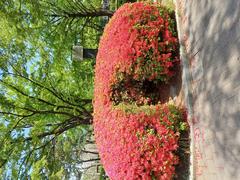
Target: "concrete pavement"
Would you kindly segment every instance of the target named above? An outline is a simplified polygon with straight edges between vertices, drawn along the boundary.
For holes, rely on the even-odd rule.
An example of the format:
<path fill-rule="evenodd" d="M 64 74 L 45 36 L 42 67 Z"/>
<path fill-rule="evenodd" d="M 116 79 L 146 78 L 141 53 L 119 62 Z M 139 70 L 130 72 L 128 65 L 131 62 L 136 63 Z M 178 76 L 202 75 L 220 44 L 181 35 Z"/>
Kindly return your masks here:
<path fill-rule="evenodd" d="M 190 122 L 192 126 L 193 165 L 193 178 L 199 180 L 236 180 L 240 179 L 240 173 L 239 169 L 240 165 L 240 0 L 214 0 L 210 1 L 206 0 L 197 1 L 189 0 L 176 0 L 178 9 L 180 36 L 185 58 L 185 62 L 189 76 L 188 78 L 184 77 L 187 82 L 188 95 L 186 96 L 192 117 Z"/>

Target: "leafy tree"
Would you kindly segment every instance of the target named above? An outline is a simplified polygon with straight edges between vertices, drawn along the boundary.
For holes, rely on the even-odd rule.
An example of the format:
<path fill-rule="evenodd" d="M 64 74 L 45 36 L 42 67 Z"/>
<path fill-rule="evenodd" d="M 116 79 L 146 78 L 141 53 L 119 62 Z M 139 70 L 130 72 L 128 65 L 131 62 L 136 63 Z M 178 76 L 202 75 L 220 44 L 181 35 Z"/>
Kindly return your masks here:
<path fill-rule="evenodd" d="M 64 176 L 75 175 L 80 172 L 78 167 L 82 162 L 79 156 L 84 150 L 84 145 L 91 134 L 92 109 L 93 73 L 93 60 L 85 60 L 82 62 L 71 61 L 71 47 L 79 35 L 84 34 L 83 45 L 92 48 L 96 48 L 98 39 L 97 37 L 98 33 L 96 29 L 87 27 L 82 30 L 71 28 L 66 32 L 64 23 L 57 25 L 51 22 L 53 20 L 47 14 L 52 9 L 45 6 L 47 1 L 14 1 L 0 1 L 1 14 L 0 25 L 1 29 L 0 38 L 0 138 L 1 145 L 0 152 L 0 170 L 1 178 L 6 179 L 25 179 L 29 176 L 37 178 Z M 80 19 L 75 25 L 81 27 L 84 19 Z M 59 6 L 65 2 L 59 1 Z M 98 23 L 97 19 L 93 21 Z"/>
<path fill-rule="evenodd" d="M 48 150 L 55 148 L 57 143 L 63 141 L 67 130 L 74 132 L 80 137 L 84 130 L 84 135 L 90 132 L 88 125 L 91 125 L 92 115 L 91 116 L 92 108 L 91 104 L 92 92 L 92 79 L 93 73 L 91 61 L 87 61 L 77 64 L 76 62 L 72 63 L 68 62 L 63 63 L 41 64 L 41 61 L 34 60 L 20 66 L 19 59 L 14 65 L 8 61 L 8 69 L 2 68 L 0 83 L 0 96 L 1 131 L 1 142 L 0 157 L 1 167 L 13 170 L 19 170 L 18 175 L 25 175 L 33 164 L 33 162 L 37 161 L 43 157 L 47 158 L 53 156 L 52 152 Z M 71 137 L 70 132 L 67 137 Z M 72 136 L 73 139 L 77 137 Z M 79 126 L 81 128 L 75 128 Z"/>
<path fill-rule="evenodd" d="M 26 179 L 31 177 L 34 179 L 60 179 L 65 176 L 68 180 L 71 176 L 81 177 L 82 169 L 78 167 L 87 160 L 80 159 L 83 153 L 97 154 L 94 152 L 88 152 L 85 148 L 85 143 L 91 143 L 92 129 L 91 125 L 92 119 L 93 67 L 94 59 L 87 59 L 81 62 L 71 60 L 71 46 L 79 41 L 84 47 L 93 48 L 97 48 L 99 39 L 105 23 L 102 17 L 111 16 L 113 12 L 109 10 L 114 8 L 103 7 L 101 0 L 83 1 L 57 0 L 50 1 L 44 0 L 2 0 L 0 4 L 0 117 L 0 177 L 4 179 Z M 89 160 L 98 162 L 98 157 Z"/>

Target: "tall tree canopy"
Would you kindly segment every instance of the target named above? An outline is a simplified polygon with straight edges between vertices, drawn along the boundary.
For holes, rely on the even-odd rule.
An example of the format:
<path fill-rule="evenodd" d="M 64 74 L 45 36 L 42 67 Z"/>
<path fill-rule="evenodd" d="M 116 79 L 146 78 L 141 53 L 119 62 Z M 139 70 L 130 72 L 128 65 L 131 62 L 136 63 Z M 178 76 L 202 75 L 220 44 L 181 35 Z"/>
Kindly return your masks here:
<path fill-rule="evenodd" d="M 110 4 L 110 9 L 105 5 L 111 1 L 103 0 L 50 0 L 1 0 L 0 5 L 0 117 L 0 179 L 26 179 L 30 177 L 34 179 L 57 179 L 75 177 L 80 178 L 82 173 L 81 164 L 86 161 L 95 161 L 99 158 L 84 160 L 80 158 L 82 153 L 96 154 L 96 152 L 88 152 L 85 148 L 85 143 L 91 143 L 92 129 L 92 103 L 94 59 L 86 59 L 82 61 L 74 61 L 71 57 L 71 49 L 73 44 L 80 44 L 84 47 L 97 49 L 99 39 L 107 19 L 112 15 L 114 0 Z"/>
<path fill-rule="evenodd" d="M 39 178 L 50 177 L 54 178 L 61 177 L 80 176 L 81 172 L 79 166 L 83 162 L 80 158 L 80 153 L 84 152 L 84 145 L 88 140 L 92 131 L 91 126 L 92 114 L 93 68 L 94 60 L 88 59 L 81 62 L 71 60 L 71 48 L 73 44 L 80 41 L 81 45 L 90 48 L 97 48 L 99 37 L 104 26 L 102 22 L 101 16 L 111 16 L 111 11 L 102 9 L 101 0 L 85 1 L 55 0 L 54 1 L 40 0 L 7 0 L 0 2 L 0 119 L 0 177 L 4 179 L 25 179 L 30 176 L 34 178 Z"/>

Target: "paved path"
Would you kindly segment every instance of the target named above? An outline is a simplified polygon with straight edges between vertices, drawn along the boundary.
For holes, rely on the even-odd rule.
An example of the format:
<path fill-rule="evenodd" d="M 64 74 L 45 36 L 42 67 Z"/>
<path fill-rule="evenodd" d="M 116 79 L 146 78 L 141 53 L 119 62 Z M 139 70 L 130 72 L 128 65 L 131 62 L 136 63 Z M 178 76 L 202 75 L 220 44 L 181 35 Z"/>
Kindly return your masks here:
<path fill-rule="evenodd" d="M 194 177 L 198 180 L 240 180 L 240 0 L 183 0 L 176 0 L 177 2 L 182 45 L 183 45 L 188 59 L 187 63 L 190 75 L 188 80 L 189 100 L 193 115 L 192 124 L 192 132 L 194 155 Z"/>

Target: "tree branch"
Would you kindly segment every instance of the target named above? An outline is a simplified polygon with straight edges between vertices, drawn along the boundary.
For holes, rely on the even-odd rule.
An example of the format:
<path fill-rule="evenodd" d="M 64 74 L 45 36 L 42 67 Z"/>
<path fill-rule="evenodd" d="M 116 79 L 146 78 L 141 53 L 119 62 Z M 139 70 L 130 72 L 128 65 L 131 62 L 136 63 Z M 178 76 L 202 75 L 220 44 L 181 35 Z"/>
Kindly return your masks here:
<path fill-rule="evenodd" d="M 48 14 L 45 15 L 53 18 L 59 17 L 70 18 L 78 18 L 95 17 L 99 17 L 106 16 L 110 17 L 112 16 L 114 12 L 109 10 L 105 10 L 101 8 L 99 8 L 99 9 L 95 11 L 85 12 L 79 12 L 75 13 L 70 12 L 66 12 L 62 14 L 56 14 L 58 13 L 52 14 L 54 13 Z"/>
<path fill-rule="evenodd" d="M 23 118 L 32 116 L 33 114 L 24 115 L 12 113 L 10 112 L 6 112 L 0 111 L 0 114 L 7 115 L 11 115 L 19 117 L 23 117 Z"/>
<path fill-rule="evenodd" d="M 55 105 L 47 101 L 37 97 L 31 96 L 22 91 L 18 88 L 0 79 L 0 83 L 1 82 L 7 86 L 13 89 L 20 94 L 29 98 L 38 100 L 38 101 L 42 102 L 51 106 L 55 106 Z"/>
<path fill-rule="evenodd" d="M 44 132 L 36 136 L 39 139 L 41 139 L 48 136 L 55 135 L 53 136 L 58 136 L 64 132 L 68 130 L 76 127 L 80 125 L 90 125 L 91 123 L 91 119 L 83 119 L 79 117 L 73 117 L 71 118 L 70 118 L 59 124 L 61 124 L 61 125 L 56 127 L 52 130 L 47 132 Z M 21 139 L 16 139 L 16 140 L 11 142 L 11 144 L 14 143 L 24 142 L 28 141 L 32 141 L 33 139 L 33 137 L 29 137 Z"/>

